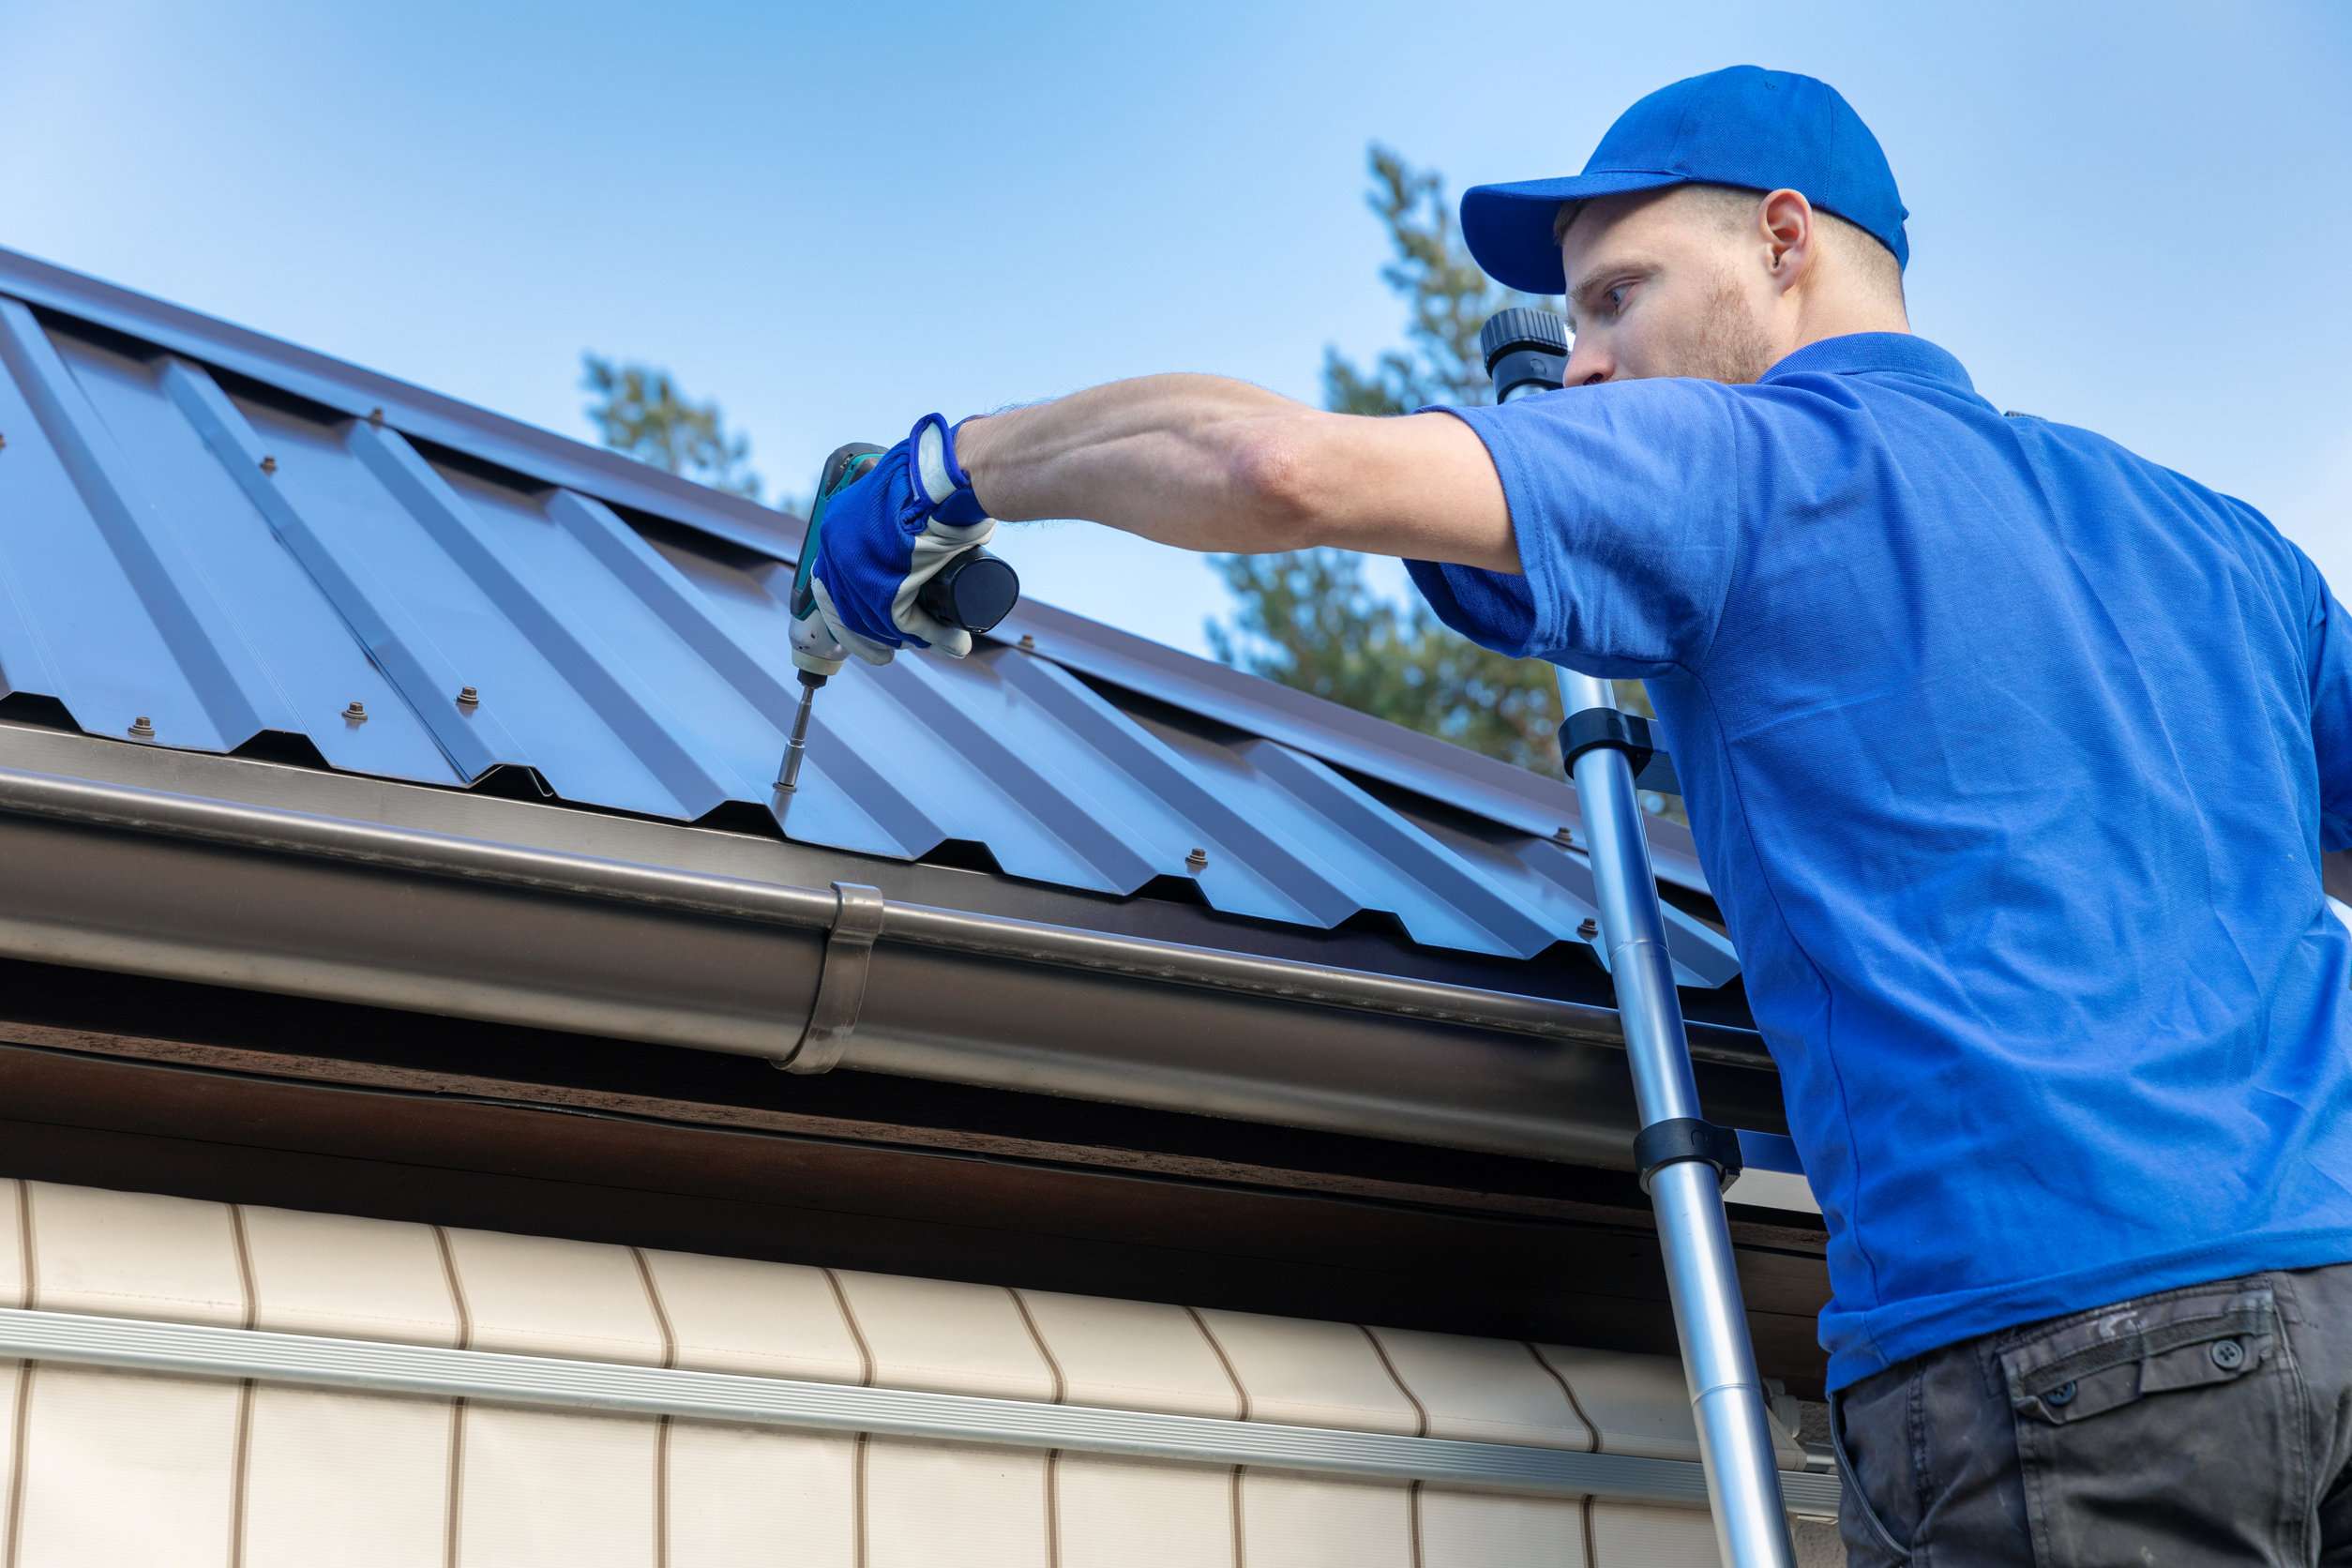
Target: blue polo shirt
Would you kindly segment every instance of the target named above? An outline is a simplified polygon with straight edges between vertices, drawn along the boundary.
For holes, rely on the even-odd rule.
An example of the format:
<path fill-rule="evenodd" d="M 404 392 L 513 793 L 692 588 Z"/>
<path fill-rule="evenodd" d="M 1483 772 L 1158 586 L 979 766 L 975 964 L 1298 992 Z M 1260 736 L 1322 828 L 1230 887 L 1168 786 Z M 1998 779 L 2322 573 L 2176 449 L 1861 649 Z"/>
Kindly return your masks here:
<path fill-rule="evenodd" d="M 1700 857 L 1742 958 L 1752 1009 L 1780 1069 L 1792 1130 L 1828 1222 L 1832 1298 L 1820 1319 L 1832 1388 L 1960 1338 L 2148 1291 L 2254 1271 L 2352 1261 L 2352 955 L 2323 894 L 2317 855 L 2352 846 L 2352 626 L 2311 563 L 2257 512 L 2084 430 L 1997 411 L 1947 352 L 1906 334 L 1863 334 L 1807 345 L 1750 386 L 1668 378 L 1557 391 L 1498 408 L 1451 409 L 1482 437 L 1502 480 L 1526 575 L 1413 562 L 1413 578 L 1445 622 L 1496 651 L 1647 682 L 1681 778 Z"/>

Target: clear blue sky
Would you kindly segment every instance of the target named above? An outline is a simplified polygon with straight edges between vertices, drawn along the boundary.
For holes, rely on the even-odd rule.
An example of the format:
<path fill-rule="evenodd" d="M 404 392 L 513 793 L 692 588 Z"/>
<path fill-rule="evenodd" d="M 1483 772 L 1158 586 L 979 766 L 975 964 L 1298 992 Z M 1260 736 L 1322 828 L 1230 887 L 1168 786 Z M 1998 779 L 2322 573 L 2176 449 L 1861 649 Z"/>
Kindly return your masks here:
<path fill-rule="evenodd" d="M 1325 344 L 1364 354 L 1395 341 L 1402 311 L 1377 279 L 1383 240 L 1362 202 L 1364 145 L 1378 137 L 1462 183 L 1573 171 L 1627 102 L 1671 79 L 1741 60 L 1814 72 L 1840 86 L 1884 142 L 1911 210 L 1913 324 L 1960 354 L 1995 402 L 2092 427 L 2264 508 L 2352 594 L 2352 7 L 2337 4 L 1588 6 L 1274 5 L 670 6 L 294 6 L 0 0 L 0 243 L 582 437 L 576 366 L 583 347 L 664 362 L 747 429 L 770 490 L 805 491 L 823 452 L 846 438 L 894 439 L 928 408 L 958 415 L 1152 369 L 1215 369 L 1312 399 Z M 1030 531 L 1009 545 L 1034 595 L 1186 647 L 1225 597 L 1198 561 L 1080 526 Z"/>

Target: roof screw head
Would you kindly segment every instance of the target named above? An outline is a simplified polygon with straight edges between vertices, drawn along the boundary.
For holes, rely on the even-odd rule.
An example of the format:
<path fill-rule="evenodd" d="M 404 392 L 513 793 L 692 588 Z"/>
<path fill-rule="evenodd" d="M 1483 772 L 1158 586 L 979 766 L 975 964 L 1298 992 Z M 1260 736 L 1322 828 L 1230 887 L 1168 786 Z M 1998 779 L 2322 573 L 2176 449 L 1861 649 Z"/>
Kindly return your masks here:
<path fill-rule="evenodd" d="M 128 731 L 131 735 L 141 738 L 152 738 L 156 732 L 149 716 L 137 716 Z"/>
<path fill-rule="evenodd" d="M 1595 919 L 1587 917 L 1578 924 L 1576 934 L 1581 938 L 1589 941 L 1597 937 L 1599 933 L 1599 926 Z"/>
<path fill-rule="evenodd" d="M 384 417 L 384 409 L 380 406 L 375 406 L 370 408 L 367 417 L 369 425 L 379 427 L 383 425 Z"/>
<path fill-rule="evenodd" d="M 1554 831 L 1550 840 L 1562 848 L 1574 847 L 1575 842 L 1574 832 L 1570 827 L 1562 826 Z"/>
<path fill-rule="evenodd" d="M 1186 857 L 1186 866 L 1192 870 L 1197 872 L 1204 868 L 1208 863 L 1208 856 L 1204 848 L 1193 847 Z"/>
<path fill-rule="evenodd" d="M 470 706 L 476 705 L 479 701 L 479 695 L 476 687 L 469 685 L 461 686 L 456 700 L 461 705 Z"/>
<path fill-rule="evenodd" d="M 275 473 L 278 468 L 277 460 L 273 455 L 265 455 L 262 458 L 259 465 L 262 472 L 266 475 Z"/>
<path fill-rule="evenodd" d="M 1018 638 L 1017 646 L 1022 651 L 1033 653 L 1037 647 L 1033 634 L 1024 632 Z"/>
<path fill-rule="evenodd" d="M 365 722 L 369 716 L 362 701 L 353 700 L 341 715 L 348 722 Z"/>
<path fill-rule="evenodd" d="M 5 449 L 6 445 L 6 439 L 4 434 L 0 434 L 0 449 Z"/>

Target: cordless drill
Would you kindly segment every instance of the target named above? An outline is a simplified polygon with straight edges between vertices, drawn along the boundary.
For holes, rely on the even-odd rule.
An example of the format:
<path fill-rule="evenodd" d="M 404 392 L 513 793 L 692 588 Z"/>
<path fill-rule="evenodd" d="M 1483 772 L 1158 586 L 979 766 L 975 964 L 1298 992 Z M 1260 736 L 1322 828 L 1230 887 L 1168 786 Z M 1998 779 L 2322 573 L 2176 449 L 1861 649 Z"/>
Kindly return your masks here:
<path fill-rule="evenodd" d="M 780 820 L 796 789 L 815 693 L 843 668 L 849 654 L 832 635 L 819 611 L 813 589 L 815 563 L 824 517 L 832 499 L 867 474 L 886 449 L 868 443 L 851 443 L 837 449 L 822 465 L 800 550 L 790 602 L 792 656 L 802 689 L 777 780 L 776 808 Z M 976 546 L 956 555 L 919 589 L 915 602 L 937 621 L 980 635 L 993 628 L 1018 602 L 1018 580 L 1013 568 L 999 557 Z"/>

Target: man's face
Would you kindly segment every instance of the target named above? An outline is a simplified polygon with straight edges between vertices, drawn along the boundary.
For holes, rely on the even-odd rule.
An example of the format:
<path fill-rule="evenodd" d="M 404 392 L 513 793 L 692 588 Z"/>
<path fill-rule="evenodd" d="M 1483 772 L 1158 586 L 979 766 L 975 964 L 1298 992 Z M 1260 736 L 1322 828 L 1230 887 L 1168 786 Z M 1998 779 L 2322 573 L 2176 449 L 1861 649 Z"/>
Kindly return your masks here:
<path fill-rule="evenodd" d="M 1595 199 L 1581 205 L 1561 240 L 1569 293 L 1565 306 L 1575 343 L 1563 384 L 1575 386 L 1618 380 L 1684 376 L 1731 383 L 1754 382 L 1782 355 L 1772 330 L 1780 295 L 1765 267 L 1766 249 L 1755 229 L 1733 227 L 1704 193 L 1671 190 Z"/>

